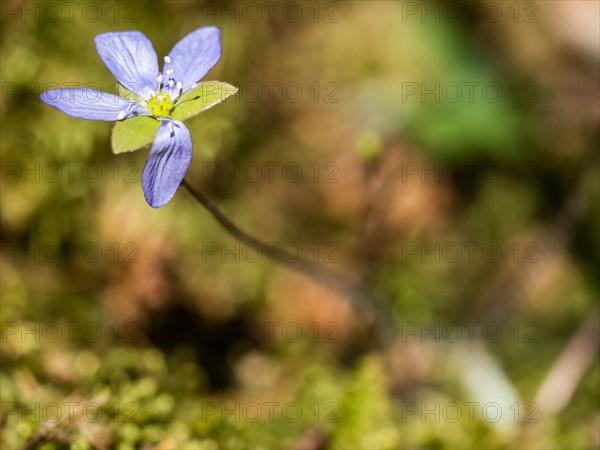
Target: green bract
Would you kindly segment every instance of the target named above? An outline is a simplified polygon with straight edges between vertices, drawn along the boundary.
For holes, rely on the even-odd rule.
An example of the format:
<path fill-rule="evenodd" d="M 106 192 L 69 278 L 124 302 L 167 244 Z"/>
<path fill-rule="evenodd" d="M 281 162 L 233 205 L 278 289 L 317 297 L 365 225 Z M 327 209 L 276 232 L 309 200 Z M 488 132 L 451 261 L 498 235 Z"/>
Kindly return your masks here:
<path fill-rule="evenodd" d="M 137 116 L 126 120 L 116 122 L 112 134 L 112 151 L 116 154 L 133 151 L 148 145 L 152 144 L 156 133 L 161 122 L 157 119 L 149 116 Z"/>
<path fill-rule="evenodd" d="M 198 83 L 196 87 L 187 91 L 182 94 L 176 103 L 171 115 L 171 117 L 177 120 L 185 120 L 192 117 L 209 108 L 221 102 L 237 92 L 238 88 L 224 82 L 212 81 Z"/>

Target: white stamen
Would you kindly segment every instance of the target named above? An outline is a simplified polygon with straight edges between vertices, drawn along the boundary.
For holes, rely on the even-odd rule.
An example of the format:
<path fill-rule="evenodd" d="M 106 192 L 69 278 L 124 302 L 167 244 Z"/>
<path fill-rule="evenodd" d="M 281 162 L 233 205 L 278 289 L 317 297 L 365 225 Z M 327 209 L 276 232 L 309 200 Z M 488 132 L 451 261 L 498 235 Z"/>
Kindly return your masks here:
<path fill-rule="evenodd" d="M 162 95 L 158 95 L 160 96 L 157 96 L 157 101 L 160 102 L 162 101 L 164 97 Z"/>
<path fill-rule="evenodd" d="M 126 111 L 122 111 L 118 113 L 117 120 L 121 120 L 125 118 L 126 114 Z"/>
<path fill-rule="evenodd" d="M 164 58 L 164 62 L 168 64 L 172 63 L 171 62 L 171 58 L 169 56 L 165 56 Z"/>
<path fill-rule="evenodd" d="M 159 74 L 157 78 L 157 80 L 159 84 L 162 83 L 163 75 L 161 74 Z"/>
<path fill-rule="evenodd" d="M 182 88 L 182 82 L 180 81 L 178 82 L 177 82 L 176 86 L 178 90 L 181 90 Z"/>
<path fill-rule="evenodd" d="M 147 100 L 153 96 L 154 95 L 154 91 L 150 88 L 146 86 L 145 90 L 146 92 L 145 100 Z"/>
<path fill-rule="evenodd" d="M 173 88 L 174 84 L 175 84 L 173 79 L 170 79 L 169 82 L 169 87 L 172 88 Z"/>
<path fill-rule="evenodd" d="M 166 72 L 167 77 L 168 76 L 172 74 L 173 72 L 173 70 L 172 69 L 168 69 Z"/>

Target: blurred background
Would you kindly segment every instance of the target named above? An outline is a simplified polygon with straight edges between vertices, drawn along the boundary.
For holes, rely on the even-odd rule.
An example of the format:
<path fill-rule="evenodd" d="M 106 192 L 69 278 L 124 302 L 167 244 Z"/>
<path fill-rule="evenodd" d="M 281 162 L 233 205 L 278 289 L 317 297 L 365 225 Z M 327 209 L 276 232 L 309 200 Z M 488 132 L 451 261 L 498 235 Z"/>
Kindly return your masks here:
<path fill-rule="evenodd" d="M 58 449 L 409 448 L 600 448 L 598 332 L 599 196 L 599 3 L 594 1 L 453 2 L 363 1 L 326 2 L 192 2 L 180 0 L 144 2 L 3 2 L 1 36 L 1 357 L 2 447 Z M 204 79 L 225 81 L 241 88 L 236 96 L 188 121 L 195 153 L 186 179 L 214 200 L 241 229 L 308 259 L 340 282 L 327 285 L 279 264 L 253 246 L 236 243 L 182 187 L 168 205 L 155 211 L 146 204 L 139 181 L 148 150 L 115 156 L 110 152 L 111 124 L 70 118 L 38 100 L 45 89 L 78 86 L 117 92 L 116 82 L 96 53 L 93 37 L 102 32 L 137 29 L 152 40 L 160 60 L 182 36 L 205 24 L 222 28 L 222 58 Z"/>

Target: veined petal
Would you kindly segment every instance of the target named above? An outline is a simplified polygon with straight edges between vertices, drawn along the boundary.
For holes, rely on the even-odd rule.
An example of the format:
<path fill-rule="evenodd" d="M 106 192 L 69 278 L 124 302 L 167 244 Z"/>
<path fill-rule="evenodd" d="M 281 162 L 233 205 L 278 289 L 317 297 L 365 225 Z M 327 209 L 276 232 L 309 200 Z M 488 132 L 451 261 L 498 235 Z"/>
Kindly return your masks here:
<path fill-rule="evenodd" d="M 68 88 L 62 89 L 53 89 L 43 92 L 40 97 L 46 103 L 71 116 L 84 119 L 97 120 L 114 121 L 121 120 L 134 115 L 150 115 L 149 111 L 144 107 L 136 103 L 112 94 L 100 91 L 84 88 Z"/>
<path fill-rule="evenodd" d="M 175 83 L 181 82 L 183 91 L 187 90 L 196 82 L 206 75 L 207 72 L 216 64 L 219 59 L 221 54 L 220 31 L 219 27 L 210 26 L 199 28 L 182 38 L 173 48 L 165 59 L 165 63 L 163 69 L 163 84 L 167 84 L 169 79 L 173 79 Z"/>
<path fill-rule="evenodd" d="M 192 144 L 190 132 L 182 122 L 163 119 L 157 132 L 142 174 L 142 187 L 148 204 L 155 208 L 161 207 L 170 201 L 184 177 L 192 158 Z"/>
<path fill-rule="evenodd" d="M 150 40 L 141 31 L 124 31 L 120 32 L 112 32 L 101 34 L 95 37 L 96 48 L 102 60 L 118 81 L 129 90 L 147 99 L 149 91 L 154 92 L 159 88 L 157 78 L 159 73 L 157 55 Z"/>

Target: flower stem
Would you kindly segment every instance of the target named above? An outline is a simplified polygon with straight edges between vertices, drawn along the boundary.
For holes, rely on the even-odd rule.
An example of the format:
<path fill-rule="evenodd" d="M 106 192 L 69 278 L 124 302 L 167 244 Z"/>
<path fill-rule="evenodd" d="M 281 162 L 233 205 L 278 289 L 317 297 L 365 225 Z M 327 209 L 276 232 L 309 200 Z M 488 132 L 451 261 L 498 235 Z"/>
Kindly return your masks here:
<path fill-rule="evenodd" d="M 200 191 L 192 187 L 184 177 L 182 184 L 200 204 L 205 207 L 208 211 L 227 232 L 238 240 L 246 244 L 253 244 L 260 248 L 262 252 L 271 256 L 272 260 L 282 265 L 305 275 L 324 286 L 350 300 L 358 311 L 365 316 L 369 324 L 373 327 L 375 336 L 381 345 L 386 345 L 390 344 L 395 333 L 391 316 L 384 308 L 385 302 L 372 292 L 371 288 L 360 281 L 352 279 L 344 275 L 325 268 L 304 257 L 299 257 L 295 254 L 290 256 L 287 251 L 278 246 L 269 244 L 245 232 L 232 222 L 214 202 Z"/>

